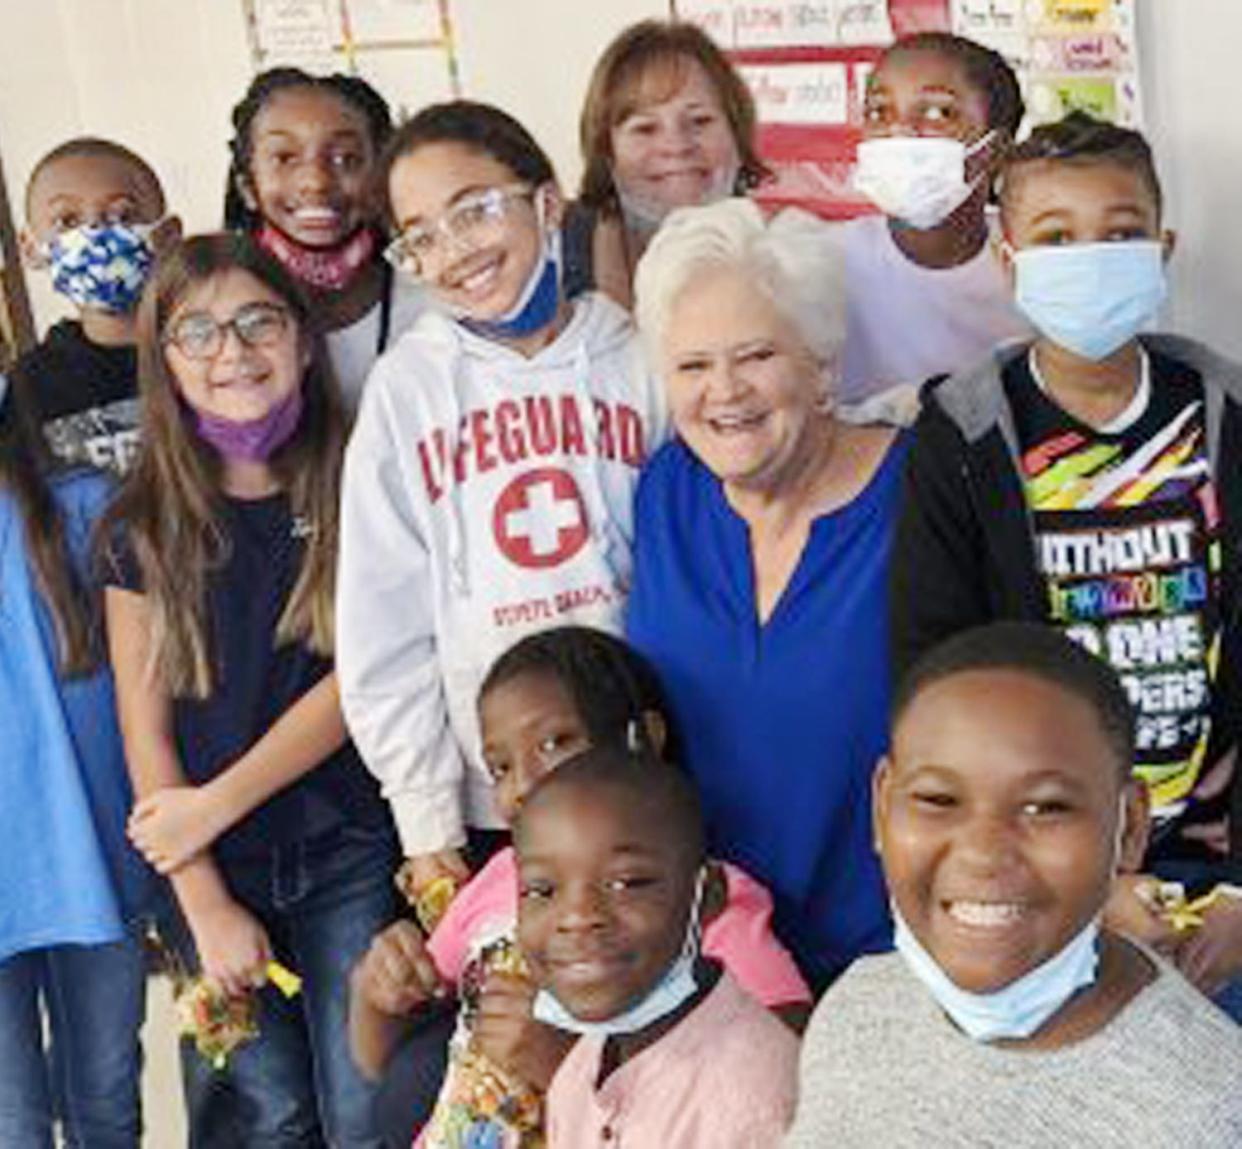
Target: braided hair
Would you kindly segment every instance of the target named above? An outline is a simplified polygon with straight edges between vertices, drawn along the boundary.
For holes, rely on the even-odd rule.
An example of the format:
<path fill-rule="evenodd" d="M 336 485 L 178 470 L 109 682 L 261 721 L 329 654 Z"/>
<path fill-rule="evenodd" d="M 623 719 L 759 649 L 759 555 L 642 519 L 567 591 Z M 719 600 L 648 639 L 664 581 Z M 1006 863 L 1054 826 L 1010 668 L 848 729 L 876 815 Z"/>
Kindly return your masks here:
<path fill-rule="evenodd" d="M 252 128 L 255 120 L 270 98 L 279 92 L 296 88 L 309 88 L 333 94 L 365 116 L 375 156 L 380 154 L 393 130 L 390 107 L 383 96 L 368 82 L 358 77 L 336 73 L 325 76 L 316 76 L 295 67 L 276 67 L 256 75 L 242 100 L 234 106 L 231 116 L 234 134 L 230 140 L 230 161 L 224 205 L 225 227 L 231 230 L 257 231 L 262 224 L 261 214 L 247 206 L 241 192 L 241 185 L 250 179 L 250 168 L 253 152 Z"/>
<path fill-rule="evenodd" d="M 562 626 L 530 635 L 511 647 L 494 662 L 480 687 L 480 697 L 525 673 L 552 675 L 568 693 L 594 746 L 614 746 L 677 762 L 677 743 L 668 704 L 657 676 L 647 661 L 621 639 L 602 631 L 582 626 Z M 667 730 L 664 747 L 654 746 L 644 716 L 651 711 L 660 716 Z"/>

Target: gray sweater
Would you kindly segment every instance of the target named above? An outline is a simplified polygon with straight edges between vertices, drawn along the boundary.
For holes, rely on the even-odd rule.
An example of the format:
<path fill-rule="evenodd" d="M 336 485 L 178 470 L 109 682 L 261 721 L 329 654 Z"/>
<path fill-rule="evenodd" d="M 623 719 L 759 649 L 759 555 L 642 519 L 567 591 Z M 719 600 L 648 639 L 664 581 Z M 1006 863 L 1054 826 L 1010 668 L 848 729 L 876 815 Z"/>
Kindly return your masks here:
<path fill-rule="evenodd" d="M 1104 1030 L 1070 1047 L 1044 1052 L 1000 1048 L 972 1041 L 955 1028 L 896 954 L 859 959 L 822 1000 L 811 1021 L 802 1049 L 798 1111 L 784 1149 L 987 1149 L 1239 1149 L 1242 1145 L 1242 1031 L 1167 965 L 1158 961 L 1159 976 L 1133 999 Z"/>

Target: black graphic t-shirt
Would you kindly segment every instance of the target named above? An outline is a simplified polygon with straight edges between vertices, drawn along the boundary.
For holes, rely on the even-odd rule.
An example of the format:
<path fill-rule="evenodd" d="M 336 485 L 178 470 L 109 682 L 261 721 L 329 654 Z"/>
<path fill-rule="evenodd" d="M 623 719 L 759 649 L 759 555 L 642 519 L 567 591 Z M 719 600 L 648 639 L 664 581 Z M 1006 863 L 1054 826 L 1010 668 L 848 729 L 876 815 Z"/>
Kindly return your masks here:
<path fill-rule="evenodd" d="M 123 475 L 136 458 L 139 439 L 136 349 L 132 346 L 103 346 L 87 339 L 79 322 L 67 319 L 53 326 L 40 344 L 18 360 L 13 372 L 17 384 L 22 387 L 39 419 L 49 447 L 58 460 L 71 465 L 85 464 Z"/>
<path fill-rule="evenodd" d="M 1207 796 L 1220 788 L 1220 779 L 1207 779 L 1212 693 L 1220 650 L 1218 509 L 1205 440 L 1203 386 L 1196 372 L 1155 356 L 1149 360 L 1150 386 L 1146 404 L 1115 429 L 1098 430 L 1076 420 L 1043 393 L 1025 356 L 1007 368 L 1005 382 L 1021 443 L 1023 480 L 1034 524 L 1037 562 L 1047 587 L 1051 619 L 1075 640 L 1107 661 L 1118 672 L 1137 714 L 1135 771 L 1150 787 L 1154 822 L 1153 856 L 1218 857 L 1207 826 L 1224 815 Z"/>

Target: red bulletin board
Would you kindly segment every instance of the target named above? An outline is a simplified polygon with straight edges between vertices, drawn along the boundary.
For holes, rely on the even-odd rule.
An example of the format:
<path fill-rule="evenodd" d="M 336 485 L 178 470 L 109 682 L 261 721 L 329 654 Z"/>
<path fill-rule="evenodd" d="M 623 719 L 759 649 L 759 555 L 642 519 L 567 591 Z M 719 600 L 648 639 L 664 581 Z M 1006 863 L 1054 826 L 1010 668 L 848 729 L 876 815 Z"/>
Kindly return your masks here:
<path fill-rule="evenodd" d="M 828 218 L 848 218 L 875 210 L 853 190 L 851 183 L 867 76 L 884 47 L 895 38 L 918 31 L 951 29 L 950 0 L 771 0 L 765 3 L 745 3 L 734 0 L 675 0 L 673 15 L 699 24 L 718 42 L 750 85 L 759 110 L 758 147 L 775 177 L 756 191 L 756 198 L 768 208 L 796 205 Z"/>

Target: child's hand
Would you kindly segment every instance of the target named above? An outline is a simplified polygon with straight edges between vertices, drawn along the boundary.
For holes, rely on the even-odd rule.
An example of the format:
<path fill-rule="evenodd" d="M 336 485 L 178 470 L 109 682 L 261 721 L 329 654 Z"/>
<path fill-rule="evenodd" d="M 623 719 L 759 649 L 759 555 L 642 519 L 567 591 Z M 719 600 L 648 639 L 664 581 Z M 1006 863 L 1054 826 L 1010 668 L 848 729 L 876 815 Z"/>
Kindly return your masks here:
<path fill-rule="evenodd" d="M 408 902 L 413 905 L 419 893 L 438 879 L 447 877 L 460 887 L 470 880 L 469 870 L 459 852 L 453 848 L 440 851 L 408 857 L 400 869 L 398 883 Z"/>
<path fill-rule="evenodd" d="M 1178 949 L 1175 961 L 1182 974 L 1207 995 L 1212 996 L 1230 981 L 1242 976 L 1242 898 L 1221 895 L 1218 900 L 1204 911 L 1203 921 Z"/>
<path fill-rule="evenodd" d="M 1155 879 L 1147 875 L 1122 874 L 1116 878 L 1104 912 L 1105 925 L 1116 932 L 1133 938 L 1169 956 L 1176 950 L 1182 939 L 1177 929 L 1166 920 L 1150 892 L 1156 883 Z"/>
<path fill-rule="evenodd" d="M 531 1012 L 536 988 L 529 979 L 513 974 L 494 972 L 487 977 L 472 1026 L 473 1042 L 476 1048 L 497 1065 L 527 1084 L 546 1091 L 556 1070 L 577 1038 L 535 1020 Z"/>
<path fill-rule="evenodd" d="M 441 977 L 426 949 L 422 936 L 412 922 L 401 920 L 394 923 L 375 936 L 367 952 L 352 973 L 354 993 L 375 1009 L 387 1015 L 399 1017 L 406 1016 L 428 1000 L 448 996 L 449 988 Z"/>
<path fill-rule="evenodd" d="M 195 913 L 189 922 L 198 952 L 203 975 L 217 984 L 228 994 L 238 994 L 263 985 L 267 978 L 266 967 L 272 956 L 271 946 L 263 925 L 248 910 L 229 898 Z"/>
<path fill-rule="evenodd" d="M 148 863 L 162 875 L 171 874 L 208 847 L 224 828 L 209 788 L 188 785 L 160 789 L 138 803 L 129 820 L 127 828 L 130 839 Z"/>

